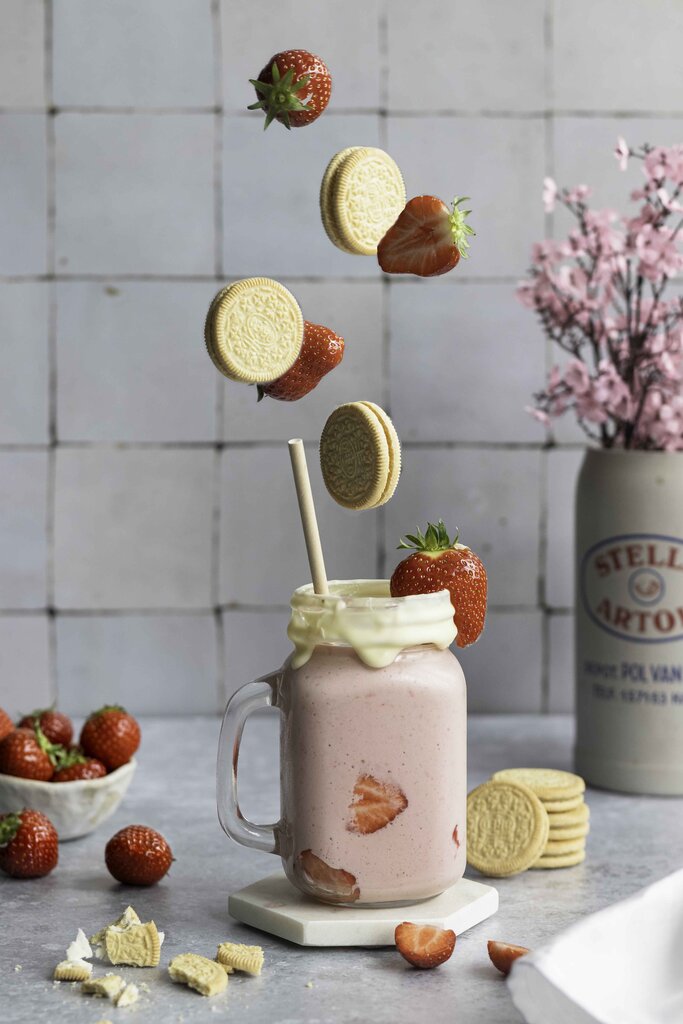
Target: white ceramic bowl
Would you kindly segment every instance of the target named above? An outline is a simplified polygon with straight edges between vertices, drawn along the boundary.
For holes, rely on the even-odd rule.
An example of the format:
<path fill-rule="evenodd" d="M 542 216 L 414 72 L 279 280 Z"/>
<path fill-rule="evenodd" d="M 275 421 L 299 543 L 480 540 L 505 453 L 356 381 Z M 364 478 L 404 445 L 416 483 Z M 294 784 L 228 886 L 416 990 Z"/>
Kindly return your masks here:
<path fill-rule="evenodd" d="M 29 808 L 42 812 L 49 818 L 56 828 L 60 841 L 72 839 L 88 834 L 111 816 L 119 805 L 130 784 L 136 768 L 136 761 L 133 757 L 129 762 L 105 776 L 95 779 L 56 783 L 38 781 L 0 774 L 0 814 Z"/>

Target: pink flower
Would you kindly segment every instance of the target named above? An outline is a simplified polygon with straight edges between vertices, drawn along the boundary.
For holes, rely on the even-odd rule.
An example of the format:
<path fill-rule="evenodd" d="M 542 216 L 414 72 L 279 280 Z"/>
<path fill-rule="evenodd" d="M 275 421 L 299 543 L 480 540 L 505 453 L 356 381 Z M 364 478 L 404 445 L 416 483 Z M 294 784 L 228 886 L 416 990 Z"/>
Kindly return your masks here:
<path fill-rule="evenodd" d="M 543 181 L 543 186 L 542 199 L 545 212 L 548 213 L 552 212 L 554 209 L 558 193 L 558 188 L 554 180 L 550 177 L 545 177 Z"/>
<path fill-rule="evenodd" d="M 592 194 L 592 187 L 582 184 L 567 190 L 567 199 L 571 202 L 582 202 Z"/>
<path fill-rule="evenodd" d="M 525 407 L 525 411 L 544 426 L 549 426 L 550 422 L 550 419 L 547 413 L 540 409 L 535 407 L 528 406 Z"/>
<path fill-rule="evenodd" d="M 617 144 L 614 153 L 619 163 L 619 167 L 622 172 L 627 170 L 630 153 L 629 147 L 623 137 L 618 137 Z"/>

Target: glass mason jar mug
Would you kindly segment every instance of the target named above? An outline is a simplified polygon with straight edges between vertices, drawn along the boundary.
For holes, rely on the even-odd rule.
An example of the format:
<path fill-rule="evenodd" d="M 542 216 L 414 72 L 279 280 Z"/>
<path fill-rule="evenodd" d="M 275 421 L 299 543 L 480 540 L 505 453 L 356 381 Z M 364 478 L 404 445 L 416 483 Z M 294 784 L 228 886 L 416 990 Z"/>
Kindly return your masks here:
<path fill-rule="evenodd" d="M 331 582 L 329 596 L 314 595 L 310 584 L 294 592 L 288 633 L 295 649 L 282 668 L 240 688 L 228 703 L 221 732 L 218 761 L 218 800 L 220 823 L 229 836 L 243 845 L 279 855 L 291 884 L 322 902 L 361 906 L 383 906 L 417 902 L 435 896 L 459 880 L 465 869 L 466 783 L 466 685 L 460 664 L 448 648 L 456 633 L 448 591 L 392 599 L 387 581 Z M 274 825 L 255 825 L 244 818 L 239 807 L 237 787 L 240 739 L 245 721 L 251 712 L 270 705 L 281 711 L 281 819 Z"/>

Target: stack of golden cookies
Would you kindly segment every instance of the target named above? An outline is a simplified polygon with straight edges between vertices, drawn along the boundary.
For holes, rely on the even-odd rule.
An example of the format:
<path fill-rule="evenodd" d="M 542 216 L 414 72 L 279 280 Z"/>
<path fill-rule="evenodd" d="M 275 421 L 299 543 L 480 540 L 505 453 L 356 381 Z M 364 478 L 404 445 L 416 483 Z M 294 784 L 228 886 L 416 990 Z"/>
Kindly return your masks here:
<path fill-rule="evenodd" d="M 585 781 L 578 776 L 561 770 L 538 768 L 513 768 L 496 772 L 491 779 L 471 792 L 468 797 L 467 824 L 467 845 L 468 863 L 483 874 L 495 877 L 507 877 L 531 868 L 538 869 L 571 867 L 580 864 L 585 858 L 586 837 L 589 831 L 589 807 L 584 803 Z"/>

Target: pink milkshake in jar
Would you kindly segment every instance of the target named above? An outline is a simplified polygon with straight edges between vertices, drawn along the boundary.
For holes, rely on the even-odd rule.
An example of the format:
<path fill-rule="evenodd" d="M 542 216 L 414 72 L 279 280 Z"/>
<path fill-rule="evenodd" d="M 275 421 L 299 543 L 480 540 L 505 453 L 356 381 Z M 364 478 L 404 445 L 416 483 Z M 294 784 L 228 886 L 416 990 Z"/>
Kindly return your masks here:
<path fill-rule="evenodd" d="M 239 843 L 279 854 L 290 882 L 304 893 L 326 903 L 375 907 L 415 903 L 441 893 L 461 878 L 466 864 L 466 686 L 462 669 L 449 648 L 456 634 L 449 591 L 391 598 L 388 580 L 331 582 L 329 595 L 315 595 L 310 585 L 294 591 L 288 634 L 295 650 L 280 670 L 239 689 L 227 706 L 221 735 L 218 769 L 219 816 L 225 832 Z M 245 719 L 252 709 L 274 705 L 281 711 L 281 819 L 275 826 L 262 826 L 246 821 L 238 808 L 237 789 L 239 743 Z"/>

